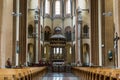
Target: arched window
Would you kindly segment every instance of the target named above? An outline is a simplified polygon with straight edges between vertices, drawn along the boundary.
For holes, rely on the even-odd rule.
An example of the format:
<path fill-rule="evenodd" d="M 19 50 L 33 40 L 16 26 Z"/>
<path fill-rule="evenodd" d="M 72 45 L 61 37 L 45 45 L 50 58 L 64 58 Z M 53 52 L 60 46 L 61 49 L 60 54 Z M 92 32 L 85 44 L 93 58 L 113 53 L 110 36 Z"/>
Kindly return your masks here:
<path fill-rule="evenodd" d="M 46 45 L 44 48 L 44 54 L 48 53 L 47 52 Z"/>
<path fill-rule="evenodd" d="M 88 43 L 84 43 L 86 44 L 83 44 L 83 48 L 82 52 L 83 50 L 82 54 L 83 52 L 82 58 L 83 56 L 83 66 L 88 66 L 89 64 L 89 52 L 90 48 Z"/>
<path fill-rule="evenodd" d="M 45 14 L 50 14 L 50 1 L 48 0 L 46 0 L 45 5 Z"/>
<path fill-rule="evenodd" d="M 28 37 L 32 37 L 33 35 L 33 26 L 30 24 L 28 27 Z"/>
<path fill-rule="evenodd" d="M 56 0 L 55 3 L 55 15 L 60 15 L 60 0 Z"/>
<path fill-rule="evenodd" d="M 84 25 L 83 30 L 83 36 L 84 38 L 88 38 L 89 36 L 89 29 L 88 25 Z"/>
<path fill-rule="evenodd" d="M 74 24 L 73 31 L 73 40 L 75 40 L 75 26 Z"/>
<path fill-rule="evenodd" d="M 62 54 L 62 48 L 60 48 L 60 54 Z"/>
<path fill-rule="evenodd" d="M 66 39 L 67 41 L 71 41 L 71 35 L 72 37 L 71 32 L 71 28 L 69 26 L 65 28 L 65 33 Z"/>
<path fill-rule="evenodd" d="M 28 52 L 33 52 L 33 45 L 34 44 L 30 43 L 28 45 Z"/>
<path fill-rule="evenodd" d="M 70 14 L 71 12 L 71 7 L 70 0 L 67 0 L 66 3 L 66 14 Z"/>
<path fill-rule="evenodd" d="M 44 39 L 45 41 L 49 41 L 50 36 L 51 32 L 51 30 L 49 26 L 46 26 L 45 28 L 44 35 Z"/>
<path fill-rule="evenodd" d="M 45 39 L 44 38 L 44 33 L 42 25 L 41 26 L 41 40 Z"/>
<path fill-rule="evenodd" d="M 55 27 L 54 32 L 56 34 L 61 34 L 61 28 L 59 27 Z"/>
<path fill-rule="evenodd" d="M 31 63 L 34 61 L 34 56 L 35 58 L 34 53 L 34 47 L 33 43 L 28 43 L 28 55 L 27 53 L 28 57 L 27 55 L 27 61 Z"/>
<path fill-rule="evenodd" d="M 72 54 L 72 47 L 69 48 L 69 53 Z"/>

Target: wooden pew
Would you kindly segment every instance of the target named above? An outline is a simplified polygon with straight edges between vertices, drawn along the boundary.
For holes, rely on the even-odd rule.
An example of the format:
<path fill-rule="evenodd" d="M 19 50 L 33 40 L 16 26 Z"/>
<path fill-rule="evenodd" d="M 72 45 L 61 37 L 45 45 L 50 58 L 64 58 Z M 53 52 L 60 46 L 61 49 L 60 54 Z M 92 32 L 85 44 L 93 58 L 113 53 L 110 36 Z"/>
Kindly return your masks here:
<path fill-rule="evenodd" d="M 33 68 L 29 68 L 15 69 L 0 69 L 0 80 L 34 80 L 32 79 L 38 76 L 40 77 L 41 76 L 42 77 L 45 73 L 46 71 L 46 67 L 35 67 Z M 39 76 L 39 74 L 40 74 L 40 75 Z"/>
<path fill-rule="evenodd" d="M 36 69 L 30 68 L 31 72 L 31 75 L 32 79 L 39 80 L 34 78 L 37 78 L 41 76 L 42 79 L 42 77 L 46 72 L 47 67 L 46 69 L 46 67 L 42 67 L 40 68 L 34 68 Z"/>
<path fill-rule="evenodd" d="M 21 71 L 20 69 L 0 69 L 0 73 L 1 71 L 0 75 L 2 79 L 0 79 L 1 80 L 6 80 L 4 79 L 9 80 L 15 80 L 19 79 L 24 78 L 24 76 Z"/>
<path fill-rule="evenodd" d="M 82 79 L 80 80 L 120 80 L 120 69 L 106 68 L 94 67 L 96 68 L 90 67 L 73 67 L 72 70 L 73 73 L 76 73 L 74 74 L 78 76 Z"/>

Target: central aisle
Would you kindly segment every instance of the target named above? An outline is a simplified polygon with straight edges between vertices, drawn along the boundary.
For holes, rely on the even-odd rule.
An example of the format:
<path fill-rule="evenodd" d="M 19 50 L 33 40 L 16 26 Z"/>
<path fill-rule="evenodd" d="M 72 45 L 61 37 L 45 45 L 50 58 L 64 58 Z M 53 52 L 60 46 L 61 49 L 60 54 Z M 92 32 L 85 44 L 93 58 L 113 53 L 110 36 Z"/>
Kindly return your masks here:
<path fill-rule="evenodd" d="M 80 80 L 78 77 L 71 73 L 47 73 L 43 78 L 42 80 Z"/>

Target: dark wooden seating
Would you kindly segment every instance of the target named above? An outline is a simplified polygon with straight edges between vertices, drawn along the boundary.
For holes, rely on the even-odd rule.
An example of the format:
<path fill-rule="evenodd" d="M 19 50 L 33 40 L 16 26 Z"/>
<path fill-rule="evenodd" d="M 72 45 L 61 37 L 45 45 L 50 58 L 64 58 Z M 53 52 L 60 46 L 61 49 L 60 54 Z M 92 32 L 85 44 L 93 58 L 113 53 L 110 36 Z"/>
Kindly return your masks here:
<path fill-rule="evenodd" d="M 16 69 L 0 69 L 0 80 L 35 80 L 34 77 L 35 79 L 38 75 L 40 77 L 41 75 L 41 77 L 45 74 L 46 70 L 46 67 L 32 67 L 34 68 L 30 67 L 32 68 L 28 68 Z M 37 80 L 37 79 L 36 78 L 36 80 Z"/>
<path fill-rule="evenodd" d="M 120 80 L 120 69 L 107 68 L 93 67 L 95 68 L 91 67 L 73 67 L 72 70 L 73 73 L 81 78 L 81 80 Z"/>

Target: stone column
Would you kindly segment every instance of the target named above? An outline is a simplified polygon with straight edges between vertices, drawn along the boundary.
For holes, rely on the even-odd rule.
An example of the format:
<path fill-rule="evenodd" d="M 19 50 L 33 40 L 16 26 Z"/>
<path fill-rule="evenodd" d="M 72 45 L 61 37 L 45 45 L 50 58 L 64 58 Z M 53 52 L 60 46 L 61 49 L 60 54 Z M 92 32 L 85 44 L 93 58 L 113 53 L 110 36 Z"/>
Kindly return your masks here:
<path fill-rule="evenodd" d="M 98 0 L 91 0 L 90 3 L 90 19 L 91 33 L 91 57 L 90 55 L 91 59 L 91 63 L 94 65 L 99 65 L 99 46 L 98 48 L 99 43 L 98 40 L 99 42 L 98 37 Z"/>
<path fill-rule="evenodd" d="M 2 27 L 1 28 L 2 22 L 2 17 L 3 13 L 2 15 L 3 11 L 3 0 L 1 0 L 0 3 L 0 31 Z M 1 60 L 2 62 L 2 58 L 1 54 L 2 56 L 1 51 L 1 31 L 0 33 L 0 65 L 2 65 L 1 62 L 2 64 Z"/>
<path fill-rule="evenodd" d="M 115 32 L 117 32 L 119 37 L 120 35 L 120 0 L 114 0 L 116 1 L 113 0 L 114 6 L 114 19 L 115 27 L 114 25 L 115 29 Z M 118 49 L 117 54 L 118 52 L 117 59 L 118 57 L 117 63 L 118 61 L 118 67 L 120 67 L 120 53 L 119 55 L 120 51 L 120 40 L 118 40 Z M 115 35 L 115 34 L 114 33 L 114 35 Z"/>
<path fill-rule="evenodd" d="M 98 21 L 99 19 L 98 24 L 98 30 L 99 32 L 98 33 L 99 37 L 98 35 L 99 41 L 99 66 L 102 66 L 102 24 L 101 19 L 102 15 L 101 12 L 102 14 L 101 8 L 101 4 L 102 6 L 101 1 L 102 0 L 98 0 Z"/>
<path fill-rule="evenodd" d="M 41 15 L 40 11 L 40 7 L 41 5 L 40 4 L 41 0 L 38 0 L 38 6 L 39 12 L 38 17 L 39 15 L 38 22 L 38 60 L 41 60 L 41 52 L 42 54 L 41 49 L 41 29 L 42 31 L 41 27 L 41 23 L 40 19 L 41 21 L 40 15 Z"/>
<path fill-rule="evenodd" d="M 75 47 L 75 62 L 79 61 L 78 60 L 78 16 L 77 9 L 76 12 L 76 21 L 75 34 L 75 42 L 76 40 Z M 76 9 L 78 8 L 78 4 L 76 4 Z M 78 3 L 78 0 L 76 0 L 76 3 Z"/>
<path fill-rule="evenodd" d="M 37 7 L 35 10 L 35 17 L 34 15 L 35 23 L 35 33 L 36 31 L 35 35 L 36 39 L 35 37 L 35 46 L 36 44 L 35 49 L 35 63 L 38 63 L 38 59 L 39 55 L 38 57 L 38 52 L 39 48 L 38 50 L 39 40 L 39 36 L 38 32 L 39 30 L 38 26 L 39 22 L 39 11 Z"/>
<path fill-rule="evenodd" d="M 64 9 L 65 7 L 64 2 L 66 1 L 62 0 L 62 8 L 61 6 L 62 10 L 62 28 L 64 31 L 64 12 L 65 14 Z"/>
<path fill-rule="evenodd" d="M 104 60 L 103 58 L 104 62 L 104 66 L 113 66 L 114 64 L 114 33 L 115 35 L 114 31 L 115 27 L 114 29 L 113 16 L 113 0 L 102 0 L 102 3 L 104 7 L 102 7 L 102 16 L 103 14 L 102 19 L 102 34 L 103 32 L 102 36 L 102 40 L 104 45 L 103 50 L 104 50 L 103 54 L 104 58 L 103 56 Z M 111 61 L 109 58 L 109 54 L 107 53 L 111 52 L 111 50 L 113 54 L 113 58 Z"/>
<path fill-rule="evenodd" d="M 19 4 L 19 0 L 16 0 L 16 49 L 15 47 L 16 51 L 16 64 L 14 65 L 18 66 L 19 64 L 19 17 L 20 17 L 19 13 L 20 13 L 19 9 L 20 5 Z"/>
<path fill-rule="evenodd" d="M 27 0 L 19 0 L 20 9 L 19 7 L 20 10 L 21 11 L 19 12 L 23 14 L 19 17 L 19 63 L 22 65 L 24 65 L 26 62 L 27 61 L 26 56 L 27 52 L 26 54 L 27 50 L 26 52 L 27 48 L 26 47 L 27 43 L 26 45 L 27 39 L 26 33 L 27 29 Z"/>
<path fill-rule="evenodd" d="M 82 17 L 81 13 L 82 11 L 79 7 L 77 12 L 78 14 L 78 26 L 77 33 L 78 35 L 77 36 L 78 48 L 78 53 L 76 54 L 78 54 L 77 58 L 78 56 L 77 60 L 78 58 L 77 62 L 78 60 L 80 65 L 82 64 L 81 61 L 81 56 L 82 52 L 81 54 L 82 50 L 81 52 L 82 45 L 81 47 L 82 43 L 82 33 L 81 35 L 82 31 L 82 24 L 81 26 L 82 22 Z"/>
<path fill-rule="evenodd" d="M 119 26 L 117 27 L 120 27 L 120 4 L 120 0 L 116 0 L 118 1 L 118 12 L 119 18 L 118 16 L 119 21 L 118 19 Z M 120 67 L 120 54 L 118 54 L 118 67 Z M 118 42 L 118 53 L 120 53 L 120 39 Z M 119 37 L 120 35 L 120 28 L 119 29 Z"/>
<path fill-rule="evenodd" d="M 7 58 L 10 58 L 12 62 L 13 57 L 12 59 L 13 53 L 13 42 L 14 44 L 13 39 L 13 18 L 12 14 L 13 10 L 13 0 L 9 1 L 11 0 L 0 0 L 0 66 L 1 68 L 5 68 L 5 65 Z"/>

